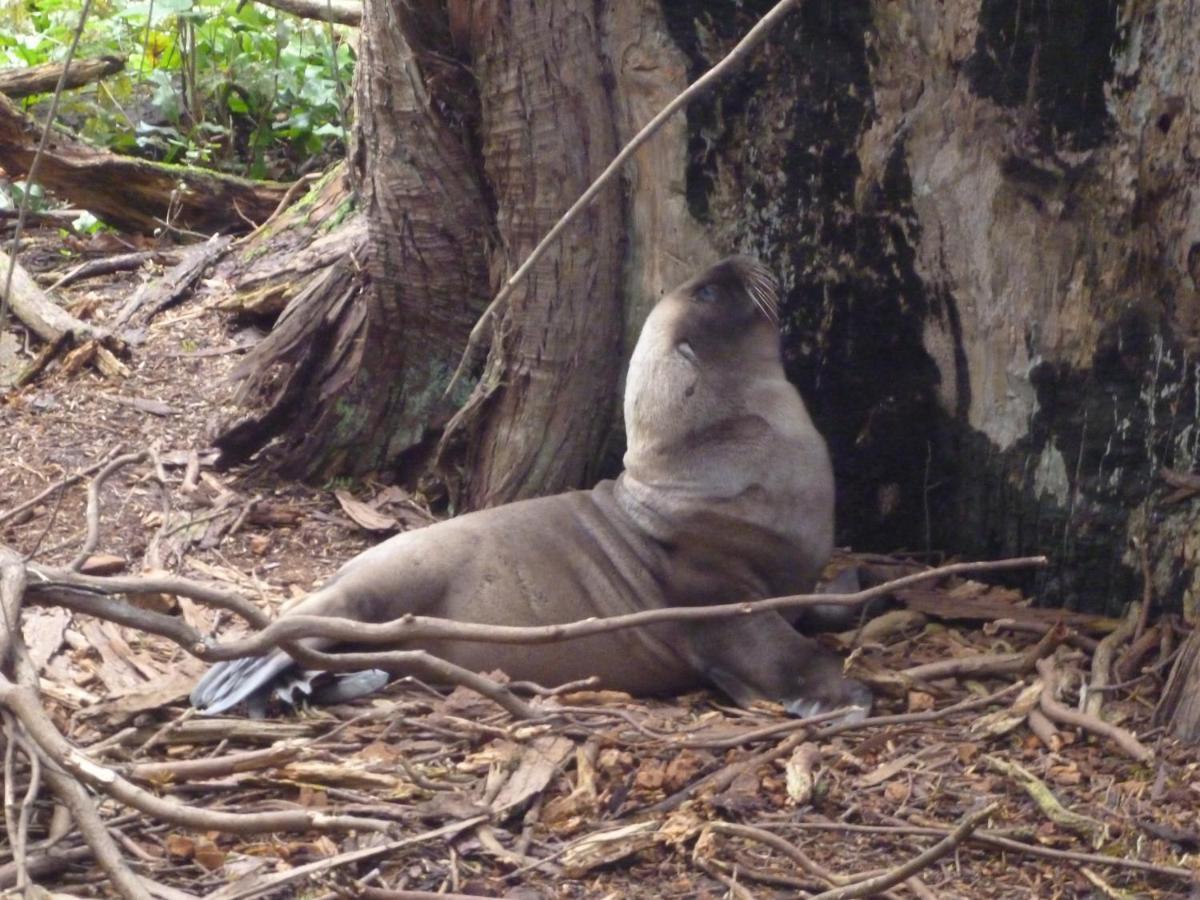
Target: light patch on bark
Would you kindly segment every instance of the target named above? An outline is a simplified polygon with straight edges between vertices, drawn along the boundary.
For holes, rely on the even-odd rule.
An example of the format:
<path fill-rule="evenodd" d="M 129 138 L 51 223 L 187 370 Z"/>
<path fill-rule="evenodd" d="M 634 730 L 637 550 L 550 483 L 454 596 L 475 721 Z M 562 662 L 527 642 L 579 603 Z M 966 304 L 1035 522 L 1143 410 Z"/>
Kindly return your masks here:
<path fill-rule="evenodd" d="M 721 256 L 703 227 L 689 212 L 686 195 L 687 147 L 687 118 L 681 113 L 664 125 L 654 138 L 640 149 L 624 174 L 629 196 L 628 241 L 625 259 L 625 348 L 631 352 L 646 316 L 660 296 Z M 608 51 L 617 86 L 614 96 L 619 143 L 623 144 L 688 85 L 688 62 L 667 32 L 660 3 L 655 0 L 637 0 L 630 3 L 606 4 L 604 26 Z"/>
<path fill-rule="evenodd" d="M 1051 495 L 1060 506 L 1067 507 L 1070 501 L 1071 489 L 1066 465 L 1062 454 L 1053 443 L 1048 443 L 1039 456 L 1034 473 L 1034 490 L 1040 496 Z"/>

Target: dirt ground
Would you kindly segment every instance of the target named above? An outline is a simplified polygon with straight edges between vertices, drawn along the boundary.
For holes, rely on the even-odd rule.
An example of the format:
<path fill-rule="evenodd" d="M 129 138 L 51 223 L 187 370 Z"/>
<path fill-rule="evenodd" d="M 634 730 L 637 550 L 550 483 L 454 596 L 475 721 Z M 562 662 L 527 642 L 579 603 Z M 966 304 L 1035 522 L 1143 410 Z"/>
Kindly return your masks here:
<path fill-rule="evenodd" d="M 1025 612 L 1029 599 L 977 582 L 949 579 L 901 598 L 905 614 L 830 641 L 853 651 L 854 670 L 877 688 L 876 718 L 857 728 L 790 720 L 777 709 L 734 710 L 713 692 L 650 701 L 590 690 L 539 699 L 546 721 L 520 723 L 463 688 L 448 694 L 402 679 L 381 695 L 346 705 L 263 720 L 192 718 L 185 695 L 203 665 L 164 639 L 51 607 L 26 607 L 22 630 L 42 674 L 43 701 L 61 730 L 92 758 L 173 802 L 232 812 L 303 809 L 370 820 L 376 827 L 239 836 L 173 825 L 94 794 L 128 864 L 162 897 L 342 896 L 675 897 L 791 897 L 834 891 L 839 878 L 892 869 L 934 846 L 971 813 L 995 804 L 977 831 L 882 896 L 955 897 L 1200 897 L 1200 755 L 1155 730 L 1150 719 L 1178 634 L 1167 627 L 1131 661 L 1132 644 L 1117 649 L 1131 676 L 1105 691 L 1104 717 L 1142 740 L 1152 757 L 1138 761 L 1109 739 L 1041 718 L 1033 650 L 1052 628 L 1063 704 L 1074 709 L 1097 643 L 1116 623 L 1078 616 L 1054 629 L 1054 614 Z M 153 457 L 119 469 L 100 490 L 101 534 L 93 556 L 100 571 L 135 574 L 158 567 L 229 587 L 273 609 L 313 588 L 353 554 L 383 537 L 358 526 L 333 494 L 335 488 L 401 519 L 403 500 L 376 483 L 299 486 L 257 469 L 202 473 L 189 484 L 188 453 L 204 456 L 216 422 L 235 414 L 233 371 L 249 333 L 216 307 L 222 285 L 210 282 L 195 296 L 153 318 L 125 360 L 128 377 L 108 379 L 89 366 L 70 374 L 57 365 L 0 404 L 0 514 L 77 471 L 119 452 L 153 451 Z M 63 834 L 45 787 L 30 806 L 26 862 L 42 887 L 75 896 L 112 895 L 77 832 Z M 85 534 L 86 479 L 0 524 L 0 542 L 44 564 L 64 564 L 78 551 Z M 76 314 L 103 325 L 140 282 L 162 274 L 150 266 L 138 272 L 87 280 L 57 293 Z M 55 232 L 35 232 L 19 258 L 32 273 L 63 273 L 91 253 L 118 252 L 110 239 L 67 259 Z M 229 617 L 176 597 L 155 600 L 204 632 L 230 634 Z M 18 815 L 29 774 L 19 753 L 5 806 L 8 825 Z M 1030 664 L 988 674 L 956 661 L 1027 653 Z M 0 842 L 0 891 L 15 883 L 11 831 Z M 844 563 L 903 568 L 902 561 L 845 557 Z"/>

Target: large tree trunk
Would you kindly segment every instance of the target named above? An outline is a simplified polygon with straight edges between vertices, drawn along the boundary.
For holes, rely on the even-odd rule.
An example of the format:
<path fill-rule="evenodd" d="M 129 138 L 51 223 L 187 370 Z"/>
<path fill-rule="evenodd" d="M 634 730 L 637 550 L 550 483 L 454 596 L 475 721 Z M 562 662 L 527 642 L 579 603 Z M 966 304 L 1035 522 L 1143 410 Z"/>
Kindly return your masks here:
<path fill-rule="evenodd" d="M 497 327 L 483 379 L 445 437 L 444 447 L 464 450 L 465 501 L 473 508 L 578 486 L 589 480 L 595 456 L 611 422 L 620 359 L 621 304 L 618 292 L 622 215 L 620 194 L 615 188 L 600 195 L 515 290 Z M 499 243 L 492 251 L 492 272 L 506 279 L 617 152 L 615 122 L 606 81 L 610 78 L 595 4 L 589 0 L 562 0 L 551 5 L 531 0 L 486 0 L 465 6 L 463 27 L 481 94 L 483 167 L 496 202 Z"/>
<path fill-rule="evenodd" d="M 1192 567 L 1200 542 L 1191 499 L 1161 503 L 1161 469 L 1195 470 L 1200 449 L 1195 350 L 1200 333 L 1200 205 L 1194 190 L 1200 156 L 1200 71 L 1190 65 L 1200 22 L 1153 5 L 1071 0 L 868 0 L 803 3 L 739 72 L 644 147 L 626 174 L 626 197 L 608 191 L 512 300 L 475 391 L 445 409 L 436 402 L 478 309 L 618 145 L 743 34 L 770 4 L 760 2 L 581 4 L 457 0 L 421 6 L 429 20 L 417 24 L 392 11 L 410 5 L 378 0 L 366 4 L 356 149 L 368 239 L 360 247 L 364 296 L 341 311 L 359 322 L 354 353 L 315 363 L 296 416 L 276 428 L 310 475 L 400 465 L 414 479 L 452 409 L 459 409 L 437 455 L 470 506 L 586 483 L 601 451 L 623 358 L 650 302 L 664 289 L 720 253 L 743 249 L 765 257 L 785 282 L 788 366 L 831 444 L 838 478 L 840 539 L 860 547 L 928 549 L 983 556 L 1042 550 L 1055 558 L 1040 595 L 1049 601 L 1112 608 L 1140 593 L 1142 574 L 1130 540 L 1148 542 L 1152 587 L 1159 603 L 1197 605 Z"/>

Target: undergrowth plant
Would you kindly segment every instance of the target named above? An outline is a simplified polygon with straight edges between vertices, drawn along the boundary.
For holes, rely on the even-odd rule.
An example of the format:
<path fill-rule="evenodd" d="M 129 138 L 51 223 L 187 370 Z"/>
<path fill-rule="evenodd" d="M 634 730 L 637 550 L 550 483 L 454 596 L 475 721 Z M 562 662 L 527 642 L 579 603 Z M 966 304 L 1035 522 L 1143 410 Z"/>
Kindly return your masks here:
<path fill-rule="evenodd" d="M 66 94 L 60 102 L 60 120 L 92 142 L 117 151 L 175 163 L 206 166 L 253 177 L 289 178 L 344 154 L 344 115 L 339 110 L 339 97 L 349 96 L 354 60 L 350 29 L 301 19 L 247 1 L 239 10 L 239 0 L 94 0 L 76 58 L 113 54 L 127 59 L 123 72 Z M 0 68 L 62 61 L 78 22 L 83 0 L 22 0 L 0 4 Z M 26 107 L 45 108 L 45 96 L 26 99 Z"/>

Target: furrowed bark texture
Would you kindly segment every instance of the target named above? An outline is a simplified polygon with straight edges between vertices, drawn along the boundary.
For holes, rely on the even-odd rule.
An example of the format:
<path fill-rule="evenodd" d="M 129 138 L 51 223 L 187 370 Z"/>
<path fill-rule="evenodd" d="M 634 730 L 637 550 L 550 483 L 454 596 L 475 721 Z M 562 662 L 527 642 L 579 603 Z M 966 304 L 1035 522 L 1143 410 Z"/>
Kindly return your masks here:
<path fill-rule="evenodd" d="M 242 396 L 269 411 L 230 427 L 217 443 L 232 459 L 243 458 L 281 432 L 283 469 L 304 477 L 367 473 L 395 465 L 403 455 L 425 456 L 427 434 L 437 434 L 455 408 L 441 399 L 469 330 L 489 298 L 485 250 L 488 244 L 488 209 L 464 135 L 475 104 L 470 83 L 453 59 L 445 13 L 416 16 L 402 3 L 367 3 L 357 64 L 357 121 L 352 165 L 357 172 L 359 214 L 324 240 L 334 240 L 348 231 L 358 233 L 335 261 L 322 261 L 340 272 L 294 298 L 273 331 L 242 367 L 249 380 Z"/>
<path fill-rule="evenodd" d="M 620 364 L 622 315 L 619 289 L 622 213 L 620 192 L 615 187 L 600 196 L 514 292 L 496 329 L 482 381 L 443 439 L 444 457 L 462 459 L 462 499 L 472 509 L 579 486 L 589 480 L 596 454 L 611 421 Z M 618 151 L 613 110 L 606 83 L 610 80 L 596 4 L 582 0 L 544 4 L 529 0 L 489 0 L 472 4 L 460 27 L 471 51 L 482 111 L 480 130 L 484 170 L 495 198 L 498 241 L 490 259 L 496 287 L 512 272 Z"/>

